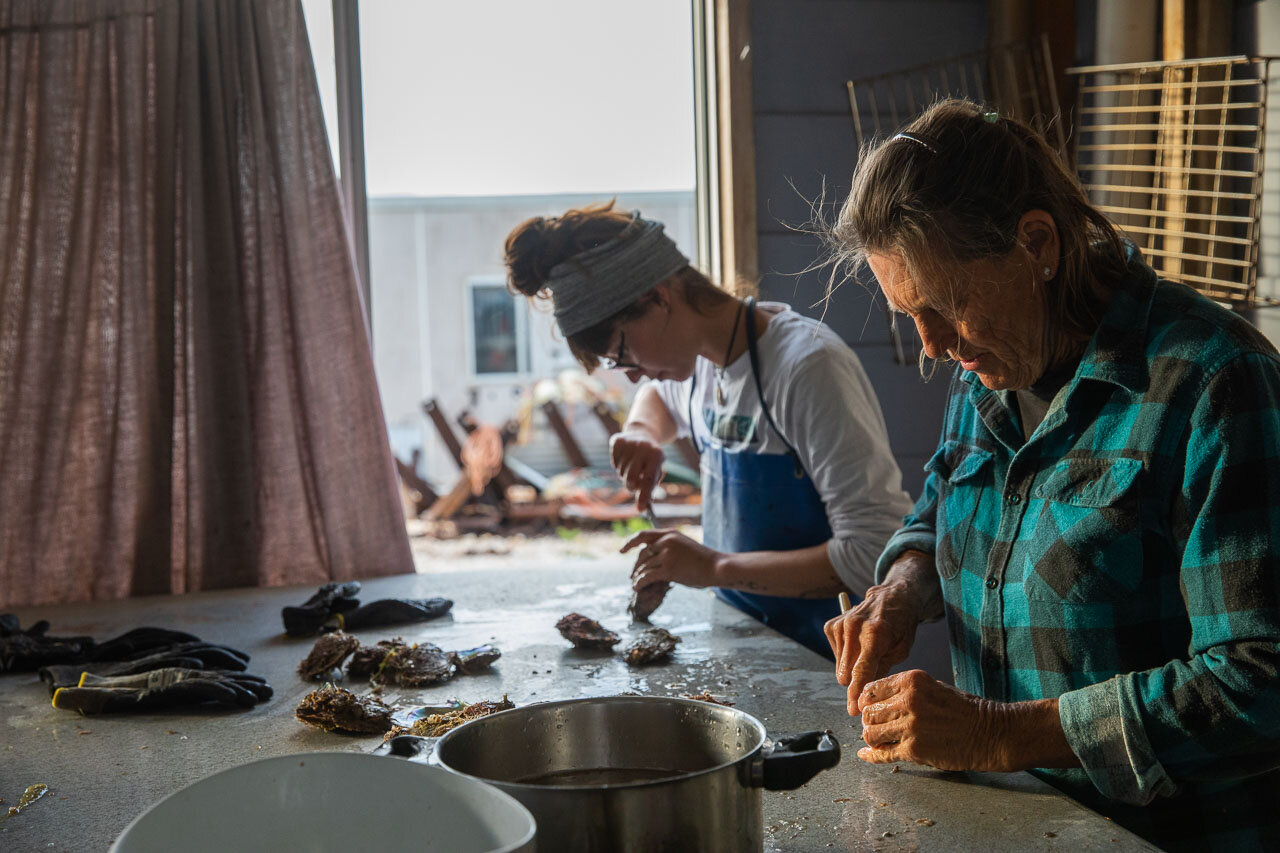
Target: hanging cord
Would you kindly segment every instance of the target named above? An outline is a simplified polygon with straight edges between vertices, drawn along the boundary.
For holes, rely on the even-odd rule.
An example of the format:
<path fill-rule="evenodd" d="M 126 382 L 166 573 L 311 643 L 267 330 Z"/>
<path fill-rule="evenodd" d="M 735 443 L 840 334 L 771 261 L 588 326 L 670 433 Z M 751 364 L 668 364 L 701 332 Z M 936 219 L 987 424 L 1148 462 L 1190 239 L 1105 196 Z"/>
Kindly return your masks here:
<path fill-rule="evenodd" d="M 724 394 L 721 385 L 724 373 L 727 369 L 731 352 L 736 338 L 736 334 L 743 314 L 744 303 L 738 299 L 738 309 L 735 314 L 735 318 L 723 361 L 723 365 L 716 366 L 715 370 L 717 386 L 716 391 L 717 403 L 722 406 L 725 404 Z"/>

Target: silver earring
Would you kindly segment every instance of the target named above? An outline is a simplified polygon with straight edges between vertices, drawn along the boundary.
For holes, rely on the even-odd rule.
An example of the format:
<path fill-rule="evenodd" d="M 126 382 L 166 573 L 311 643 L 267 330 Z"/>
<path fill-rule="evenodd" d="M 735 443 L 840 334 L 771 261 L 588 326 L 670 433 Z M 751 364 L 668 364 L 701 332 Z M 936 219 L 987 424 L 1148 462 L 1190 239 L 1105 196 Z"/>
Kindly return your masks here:
<path fill-rule="evenodd" d="M 1052 269 L 1048 266 L 1043 267 L 1043 274 L 1046 279 L 1052 278 Z"/>

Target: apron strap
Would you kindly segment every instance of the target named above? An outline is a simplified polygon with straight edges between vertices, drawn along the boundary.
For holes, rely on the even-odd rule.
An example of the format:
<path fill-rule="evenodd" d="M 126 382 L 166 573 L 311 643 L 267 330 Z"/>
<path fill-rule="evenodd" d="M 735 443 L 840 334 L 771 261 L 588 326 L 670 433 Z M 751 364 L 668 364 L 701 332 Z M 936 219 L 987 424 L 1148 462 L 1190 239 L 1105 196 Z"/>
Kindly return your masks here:
<path fill-rule="evenodd" d="M 695 368 L 690 378 L 691 382 L 687 410 L 687 416 L 690 429 L 690 440 L 696 450 L 700 455 L 703 451 L 705 446 L 699 446 L 696 434 L 696 427 L 694 419 L 694 410 L 693 401 L 695 397 L 697 388 L 697 369 L 695 363 Z"/>
<path fill-rule="evenodd" d="M 757 346 L 754 311 L 756 303 L 754 297 L 748 295 L 745 299 L 747 317 L 746 330 L 749 356 L 752 369 L 753 377 L 763 412 L 769 425 L 787 448 L 795 464 L 795 477 L 800 478 L 806 475 L 797 451 L 778 427 L 771 414 L 770 408 L 763 391 Z"/>

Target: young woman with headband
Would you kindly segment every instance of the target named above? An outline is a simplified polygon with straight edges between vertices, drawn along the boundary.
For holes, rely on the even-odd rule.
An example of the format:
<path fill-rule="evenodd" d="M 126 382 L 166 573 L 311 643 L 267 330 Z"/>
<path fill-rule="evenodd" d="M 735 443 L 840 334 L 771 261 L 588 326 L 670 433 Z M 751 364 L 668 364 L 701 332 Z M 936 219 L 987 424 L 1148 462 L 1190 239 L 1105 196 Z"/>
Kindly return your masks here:
<path fill-rule="evenodd" d="M 556 322 L 578 361 L 589 371 L 599 366 L 624 371 L 631 381 L 648 380 L 637 392 L 624 428 L 611 441 L 611 461 L 644 510 L 660 477 L 664 443 L 688 434 L 702 453 L 703 543 L 671 530 L 641 531 L 622 550 L 639 549 L 632 583 L 640 595 L 659 600 L 670 582 L 715 589 L 720 598 L 823 655 L 832 656 L 822 625 L 839 612 L 835 596 L 846 588 L 859 597 L 870 582 L 875 559 L 909 507 L 875 394 L 854 353 L 827 327 L 780 304 L 734 298 L 695 270 L 658 223 L 608 205 L 527 220 L 510 234 L 504 247 L 511 286 L 520 293 L 553 301 Z"/>

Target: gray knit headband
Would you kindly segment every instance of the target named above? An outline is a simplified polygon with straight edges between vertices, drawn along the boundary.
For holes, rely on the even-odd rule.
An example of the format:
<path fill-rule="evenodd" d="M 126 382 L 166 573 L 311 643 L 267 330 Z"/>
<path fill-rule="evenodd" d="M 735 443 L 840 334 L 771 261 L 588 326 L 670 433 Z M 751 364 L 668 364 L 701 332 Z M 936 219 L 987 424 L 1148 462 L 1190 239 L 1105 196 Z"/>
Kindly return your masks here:
<path fill-rule="evenodd" d="M 568 337 L 591 327 L 629 306 L 688 264 L 689 260 L 665 234 L 661 223 L 644 219 L 634 211 L 632 222 L 616 237 L 600 245 L 579 253 L 552 268 L 546 282 L 554 300 L 554 315 L 562 333 Z"/>

